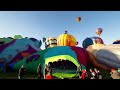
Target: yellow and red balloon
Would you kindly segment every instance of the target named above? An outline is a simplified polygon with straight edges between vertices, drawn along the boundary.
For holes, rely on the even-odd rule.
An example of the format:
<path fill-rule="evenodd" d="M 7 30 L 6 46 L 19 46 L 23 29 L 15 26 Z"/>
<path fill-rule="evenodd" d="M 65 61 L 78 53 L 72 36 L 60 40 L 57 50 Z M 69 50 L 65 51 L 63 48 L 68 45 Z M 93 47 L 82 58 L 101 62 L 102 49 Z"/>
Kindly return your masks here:
<path fill-rule="evenodd" d="M 100 36 L 103 30 L 102 28 L 97 28 L 96 33 L 99 37 Z"/>
<path fill-rule="evenodd" d="M 65 33 L 60 35 L 57 39 L 57 46 L 76 46 L 78 44 L 74 36 L 71 35 L 66 32 L 68 31 L 65 31 Z"/>
<path fill-rule="evenodd" d="M 76 20 L 78 22 L 82 21 L 81 20 L 81 17 L 77 17 Z"/>

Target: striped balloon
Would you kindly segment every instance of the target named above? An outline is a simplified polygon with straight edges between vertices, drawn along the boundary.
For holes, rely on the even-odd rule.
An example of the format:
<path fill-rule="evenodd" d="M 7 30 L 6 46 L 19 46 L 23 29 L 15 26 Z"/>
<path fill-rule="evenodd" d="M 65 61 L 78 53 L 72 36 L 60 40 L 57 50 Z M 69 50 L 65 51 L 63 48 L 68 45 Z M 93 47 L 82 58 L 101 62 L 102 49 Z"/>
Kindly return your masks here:
<path fill-rule="evenodd" d="M 65 33 L 59 36 L 57 40 L 57 45 L 60 46 L 76 46 L 76 42 L 77 44 L 75 37 L 69 34 L 68 35 L 66 30 Z"/>

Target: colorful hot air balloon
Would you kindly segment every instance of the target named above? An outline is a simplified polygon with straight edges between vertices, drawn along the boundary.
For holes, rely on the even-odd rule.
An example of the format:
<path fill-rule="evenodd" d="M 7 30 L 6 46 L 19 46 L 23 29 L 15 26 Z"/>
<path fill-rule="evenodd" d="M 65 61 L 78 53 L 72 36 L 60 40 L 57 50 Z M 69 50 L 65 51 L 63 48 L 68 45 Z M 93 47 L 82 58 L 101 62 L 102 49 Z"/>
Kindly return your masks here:
<path fill-rule="evenodd" d="M 83 42 L 82 43 L 83 48 L 85 48 L 85 50 L 88 46 L 96 44 L 104 44 L 103 40 L 101 39 L 103 38 L 92 36 L 94 37 L 89 37 L 85 38 Z"/>
<path fill-rule="evenodd" d="M 81 17 L 77 17 L 76 19 L 78 23 L 79 22 L 81 21 Z"/>
<path fill-rule="evenodd" d="M 75 37 L 74 36 L 67 33 L 67 31 L 65 31 L 65 33 L 60 35 L 57 39 L 57 45 L 60 46 L 76 46 L 77 42 Z"/>
<path fill-rule="evenodd" d="M 103 30 L 101 29 L 103 28 L 97 28 L 96 33 L 99 37 L 100 36 Z"/>
<path fill-rule="evenodd" d="M 120 40 L 117 40 L 112 43 L 114 44 L 120 44 Z"/>

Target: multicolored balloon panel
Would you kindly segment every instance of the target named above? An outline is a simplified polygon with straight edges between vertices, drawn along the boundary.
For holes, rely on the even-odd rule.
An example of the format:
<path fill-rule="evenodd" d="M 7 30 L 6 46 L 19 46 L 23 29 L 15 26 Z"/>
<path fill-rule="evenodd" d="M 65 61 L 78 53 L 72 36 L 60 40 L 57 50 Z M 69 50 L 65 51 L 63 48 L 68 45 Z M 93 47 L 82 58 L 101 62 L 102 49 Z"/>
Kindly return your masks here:
<path fill-rule="evenodd" d="M 38 45 L 38 44 L 35 44 L 37 43 L 32 41 L 32 40 L 24 38 L 20 39 L 14 39 L 10 42 L 4 44 L 0 46 L 0 61 L 4 59 L 6 63 L 16 62 L 24 58 L 25 57 L 29 56 L 34 53 L 38 51 L 40 51 L 40 49 Z M 40 41 L 39 43 L 40 46 Z"/>
<path fill-rule="evenodd" d="M 14 64 L 11 63 L 13 68 L 16 70 L 18 70 L 23 63 L 26 67 L 26 68 L 29 72 L 33 72 L 36 73 L 36 68 L 39 63 L 41 63 L 41 64 L 44 69 L 45 63 L 48 64 L 50 62 L 54 62 L 60 59 L 69 60 L 73 62 L 77 67 L 80 65 L 84 67 L 86 67 L 88 64 L 88 55 L 86 50 L 81 48 L 82 47 L 75 47 L 63 46 L 59 46 L 57 47 L 49 48 L 38 52 L 26 58 L 25 58 L 22 60 L 18 62 L 17 62 Z M 31 69 L 30 69 L 31 67 L 33 68 Z M 43 68 L 42 71 L 43 73 Z M 33 67 L 31 66 L 35 66 Z"/>
<path fill-rule="evenodd" d="M 100 49 L 99 50 L 96 54 L 96 57 L 98 61 L 104 65 L 108 66 L 112 68 L 116 68 L 116 69 L 120 67 L 120 52 L 119 54 L 120 49 L 120 45 L 118 44 L 113 44 L 111 45 L 107 45 L 105 46 Z"/>

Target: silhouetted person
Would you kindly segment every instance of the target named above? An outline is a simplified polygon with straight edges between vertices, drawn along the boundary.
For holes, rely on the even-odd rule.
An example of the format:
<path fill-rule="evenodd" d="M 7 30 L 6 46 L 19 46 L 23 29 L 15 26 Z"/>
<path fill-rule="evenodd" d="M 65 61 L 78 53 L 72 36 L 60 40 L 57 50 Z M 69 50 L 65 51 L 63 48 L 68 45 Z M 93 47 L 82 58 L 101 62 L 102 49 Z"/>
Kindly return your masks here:
<path fill-rule="evenodd" d="M 95 76 L 96 79 L 102 79 L 102 76 L 100 72 L 97 68 L 94 68 Z"/>
<path fill-rule="evenodd" d="M 49 70 L 49 66 L 46 64 L 44 68 L 44 80 L 46 76 L 46 74 L 47 74 Z"/>
<path fill-rule="evenodd" d="M 41 64 L 39 64 L 37 68 L 38 79 L 42 79 L 41 67 Z"/>
<path fill-rule="evenodd" d="M 90 79 L 90 74 L 86 69 L 85 78 L 86 79 Z"/>
<path fill-rule="evenodd" d="M 19 70 L 18 79 L 24 79 L 25 72 L 25 68 L 23 64 Z"/>
<path fill-rule="evenodd" d="M 77 72 L 76 72 L 79 76 L 80 80 L 81 78 L 82 71 L 80 66 L 78 67 L 77 68 Z"/>

